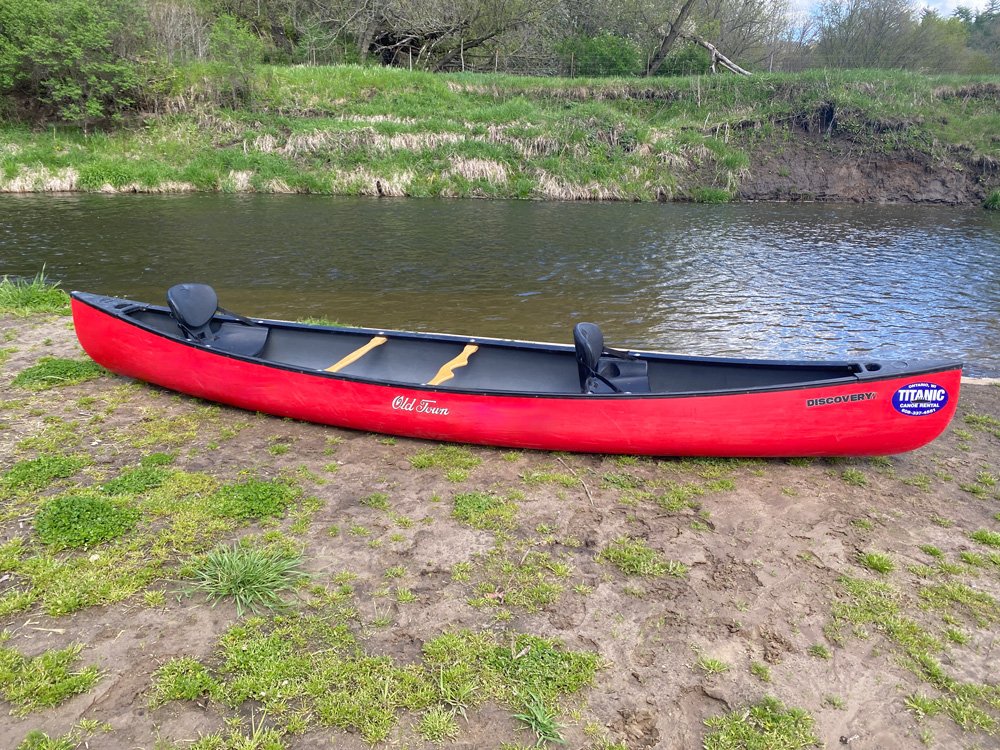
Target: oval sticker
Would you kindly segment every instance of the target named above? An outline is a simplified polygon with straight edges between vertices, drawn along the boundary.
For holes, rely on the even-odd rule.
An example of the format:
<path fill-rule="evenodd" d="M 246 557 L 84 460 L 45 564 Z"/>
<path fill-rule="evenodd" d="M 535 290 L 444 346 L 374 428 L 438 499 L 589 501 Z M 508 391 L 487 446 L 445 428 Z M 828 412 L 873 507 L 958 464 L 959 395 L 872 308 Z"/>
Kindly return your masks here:
<path fill-rule="evenodd" d="M 898 389 L 893 396 L 892 401 L 893 407 L 902 414 L 909 416 L 925 416 L 935 413 L 944 407 L 948 401 L 948 395 L 947 390 L 937 384 L 929 382 L 918 382 L 910 384 Z"/>

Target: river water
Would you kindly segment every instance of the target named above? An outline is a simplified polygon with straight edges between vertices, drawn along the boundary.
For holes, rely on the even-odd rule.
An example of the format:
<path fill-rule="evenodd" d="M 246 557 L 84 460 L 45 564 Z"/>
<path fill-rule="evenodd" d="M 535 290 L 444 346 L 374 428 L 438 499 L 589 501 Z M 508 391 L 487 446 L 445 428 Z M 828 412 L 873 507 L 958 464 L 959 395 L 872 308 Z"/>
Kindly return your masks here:
<path fill-rule="evenodd" d="M 786 358 L 961 359 L 969 375 L 1000 375 L 1000 215 L 982 210 L 935 207 L 804 204 L 666 205 L 410 199 L 387 200 L 296 196 L 167 195 L 0 196 L 0 274 L 32 275 L 42 268 L 65 287 L 161 302 L 168 286 L 181 281 L 201 281 L 215 285 L 224 306 L 250 315 L 283 318 L 323 317 L 357 325 L 569 342 L 573 324 L 585 319 L 600 323 L 610 345 L 654 348 L 691 354 Z"/>

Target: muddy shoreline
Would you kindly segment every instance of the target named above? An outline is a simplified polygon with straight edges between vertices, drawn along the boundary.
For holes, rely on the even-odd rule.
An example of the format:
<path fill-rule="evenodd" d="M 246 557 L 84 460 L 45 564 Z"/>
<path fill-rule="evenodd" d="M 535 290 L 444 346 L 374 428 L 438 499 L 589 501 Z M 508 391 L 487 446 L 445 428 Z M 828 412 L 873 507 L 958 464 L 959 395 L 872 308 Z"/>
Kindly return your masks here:
<path fill-rule="evenodd" d="M 189 748 L 198 739 L 240 724 L 238 735 L 288 722 L 251 699 L 235 705 L 207 697 L 150 704 L 158 668 L 176 658 L 190 657 L 224 680 L 220 640 L 240 620 L 232 604 L 179 594 L 187 553 L 170 556 L 149 582 L 117 600 L 53 616 L 52 594 L 24 561 L 48 553 L 32 536 L 38 507 L 62 493 L 101 486 L 157 452 L 175 456 L 169 470 L 219 483 L 281 478 L 296 487 L 302 501 L 274 520 L 250 521 L 213 537 L 219 543 L 278 534 L 300 549 L 312 585 L 333 587 L 350 573 L 352 614 L 344 623 L 366 653 L 403 665 L 419 665 L 425 644 L 444 633 L 467 629 L 506 641 L 522 633 L 560 640 L 569 651 L 598 653 L 602 663 L 591 686 L 560 698 L 559 722 L 568 748 L 700 747 L 709 733 L 706 718 L 744 712 L 769 694 L 813 717 L 815 734 L 826 747 L 877 748 L 989 746 L 1000 726 L 1000 703 L 991 703 L 1000 620 L 1000 566 L 988 561 L 998 550 L 971 537 L 978 531 L 1000 532 L 1000 387 L 994 382 L 964 382 L 957 416 L 943 437 L 914 453 L 871 460 L 693 461 L 539 453 L 468 447 L 462 468 L 434 462 L 442 454 L 434 444 L 293 422 L 212 405 L 107 374 L 76 385 L 34 391 L 13 385 L 13 378 L 45 357 L 84 359 L 67 317 L 0 318 L 5 353 L 0 375 L 0 475 L 7 477 L 0 546 L 21 538 L 26 551 L 0 578 L 0 596 L 35 585 L 40 597 L 25 609 L 0 616 L 8 647 L 28 657 L 82 643 L 79 665 L 96 665 L 101 677 L 91 689 L 48 707 L 0 721 L 0 746 L 16 748 L 32 729 L 63 737 L 82 719 L 109 724 L 92 735 L 89 746 L 107 748 Z M 384 747 L 475 747 L 534 744 L 504 704 L 492 699 L 472 705 L 457 720 L 459 736 L 440 745 L 422 739 L 419 712 L 399 708 Z M 628 576 L 600 554 L 621 537 L 636 539 L 683 567 L 668 575 Z M 86 460 L 81 469 L 32 491 L 9 492 L 13 468 L 53 452 Z M 359 731 L 331 728 L 312 715 L 280 739 L 284 748 L 369 748 Z M 510 526 L 470 527 L 456 512 L 457 496 L 485 492 L 512 499 Z M 864 620 L 850 580 L 890 587 L 894 621 Z M 951 683 L 915 667 L 897 626 L 904 621 L 931 637 L 930 654 Z M 538 555 L 562 566 L 536 571 L 552 598 L 520 599 L 516 572 Z M 956 697 L 955 685 L 977 686 L 972 713 L 921 711 L 919 700 Z M 305 588 L 289 599 L 291 610 L 326 611 Z M 108 553 L 99 546 L 57 553 L 60 560 Z M 888 571 L 879 573 L 871 553 L 889 558 Z M 498 573 L 492 562 L 501 558 L 514 567 Z M 0 700 L 4 714 L 17 706 Z"/>

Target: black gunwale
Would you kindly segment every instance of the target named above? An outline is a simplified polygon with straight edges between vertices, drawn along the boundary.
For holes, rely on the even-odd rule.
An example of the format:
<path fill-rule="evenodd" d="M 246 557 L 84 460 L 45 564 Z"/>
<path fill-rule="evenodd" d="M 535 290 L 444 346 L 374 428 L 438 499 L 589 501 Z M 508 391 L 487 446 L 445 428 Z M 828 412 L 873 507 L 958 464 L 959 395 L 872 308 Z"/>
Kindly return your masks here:
<path fill-rule="evenodd" d="M 943 361 L 916 362 L 914 367 L 888 369 L 884 367 L 875 374 L 868 372 L 827 379 L 757 386 L 672 392 L 595 394 L 589 393 L 555 393 L 490 389 L 468 389 L 420 384 L 348 375 L 292 365 L 258 357 L 249 357 L 219 350 L 155 329 L 130 316 L 131 312 L 150 311 L 170 316 L 169 308 L 160 305 L 72 290 L 69 294 L 73 299 L 129 325 L 177 344 L 190 347 L 216 355 L 275 369 L 334 380 L 421 391 L 442 395 L 455 394 L 512 398 L 643 400 L 668 398 L 716 397 L 772 392 L 805 390 L 842 385 L 868 383 L 933 374 L 962 368 L 962 363 Z M 252 322 L 280 329 L 340 332 L 374 335 L 388 335 L 399 338 L 457 343 L 474 343 L 514 349 L 574 353 L 573 345 L 519 340 L 346 326 L 330 326 L 251 317 Z M 861 360 L 773 360 L 693 356 L 634 349 L 628 351 L 640 354 L 645 359 L 684 363 L 713 364 L 753 368 L 776 367 L 850 367 Z M 238 323 L 236 318 L 219 312 L 215 319 Z"/>

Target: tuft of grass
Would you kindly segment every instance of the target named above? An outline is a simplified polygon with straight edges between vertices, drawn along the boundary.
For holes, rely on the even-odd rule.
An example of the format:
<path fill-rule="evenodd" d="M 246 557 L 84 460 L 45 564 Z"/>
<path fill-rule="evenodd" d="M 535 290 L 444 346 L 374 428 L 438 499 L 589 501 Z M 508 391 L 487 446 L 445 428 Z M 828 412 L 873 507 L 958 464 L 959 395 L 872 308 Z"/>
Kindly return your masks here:
<path fill-rule="evenodd" d="M 721 674 L 729 671 L 729 665 L 721 660 L 701 654 L 695 662 L 695 666 L 699 669 L 708 674 Z"/>
<path fill-rule="evenodd" d="M 34 519 L 34 527 L 39 539 L 45 544 L 56 550 L 87 547 L 121 537 L 134 527 L 139 517 L 138 510 L 90 493 L 78 492 L 56 497 L 41 507 Z"/>
<path fill-rule="evenodd" d="M 77 360 L 65 358 L 47 357 L 42 357 L 38 363 L 19 372 L 12 382 L 12 386 L 34 390 L 45 390 L 57 387 L 75 385 L 104 375 L 107 371 L 91 360 Z"/>
<path fill-rule="evenodd" d="M 472 470 L 481 464 L 481 459 L 464 446 L 450 445 L 440 445 L 432 449 L 419 452 L 410 458 L 410 464 L 416 469 L 439 468 L 443 469 L 449 481 L 458 482 L 465 481 Z"/>
<path fill-rule="evenodd" d="M 765 664 L 761 662 L 753 661 L 750 666 L 750 672 L 756 677 L 763 682 L 768 683 L 772 681 L 771 669 Z"/>
<path fill-rule="evenodd" d="M 859 553 L 858 560 L 860 565 L 873 571 L 884 575 L 892 572 L 896 567 L 894 562 L 890 556 L 884 553 L 876 552 Z"/>
<path fill-rule="evenodd" d="M 538 696 L 534 694 L 529 694 L 524 702 L 524 707 L 520 712 L 513 714 L 514 718 L 525 724 L 536 736 L 535 747 L 541 747 L 547 743 L 565 744 L 556 712 Z"/>
<path fill-rule="evenodd" d="M 390 496 L 386 493 L 382 492 L 375 492 L 361 499 L 360 503 L 365 506 L 375 509 L 382 510 L 388 510 L 389 506 L 388 500 Z"/>
<path fill-rule="evenodd" d="M 240 483 L 223 486 L 208 500 L 209 505 L 217 515 L 240 520 L 259 519 L 281 515 L 293 501 L 298 494 L 296 488 L 285 482 L 251 479 Z"/>
<path fill-rule="evenodd" d="M 861 470 L 854 468 L 846 468 L 841 474 L 841 479 L 846 483 L 852 486 L 863 487 L 869 483 L 867 477 Z"/>
<path fill-rule="evenodd" d="M 832 655 L 829 649 L 824 644 L 813 644 L 806 650 L 810 655 L 820 659 L 827 660 L 831 659 Z"/>
<path fill-rule="evenodd" d="M 614 540 L 603 549 L 596 558 L 599 562 L 604 561 L 610 562 L 626 575 L 656 577 L 667 575 L 681 577 L 687 573 L 687 567 L 679 562 L 667 560 L 658 552 L 648 547 L 647 543 L 642 539 L 623 536 Z"/>
<path fill-rule="evenodd" d="M 417 727 L 418 732 L 423 739 L 430 742 L 441 743 L 447 740 L 455 740 L 459 733 L 459 727 L 455 717 L 455 712 L 442 706 L 433 706 L 425 712 Z"/>
<path fill-rule="evenodd" d="M 189 565 L 187 577 L 194 581 L 186 593 L 203 592 L 215 604 L 224 599 L 233 599 L 240 616 L 246 611 L 257 612 L 266 609 L 278 609 L 286 605 L 281 594 L 291 588 L 308 575 L 300 570 L 301 558 L 297 555 L 280 548 L 263 548 L 237 544 L 231 547 L 220 547 L 212 550 Z"/>
<path fill-rule="evenodd" d="M 487 554 L 481 565 L 481 579 L 475 587 L 476 596 L 468 601 L 473 606 L 519 607 L 529 612 L 535 612 L 556 601 L 564 588 L 562 583 L 571 573 L 569 566 L 553 560 L 547 552 L 527 551 L 518 559 L 510 557 L 498 546 Z M 468 580 L 471 568 L 459 570 L 460 562 L 452 570 L 453 580 Z"/>
<path fill-rule="evenodd" d="M 1000 548 L 1000 533 L 984 529 L 981 529 L 973 532 L 969 535 L 972 540 L 989 547 Z"/>
<path fill-rule="evenodd" d="M 1000 189 L 993 189 L 983 203 L 985 210 L 1000 211 Z"/>
<path fill-rule="evenodd" d="M 97 682 L 100 676 L 97 667 L 90 666 L 80 670 L 73 669 L 83 648 L 82 644 L 75 644 L 60 650 L 49 650 L 34 658 L 28 659 L 16 650 L 0 646 L 0 696 L 14 706 L 12 713 L 23 716 L 37 709 L 57 706 L 72 696 L 89 691 Z"/>
<path fill-rule="evenodd" d="M 41 313 L 53 313 L 61 315 L 68 315 L 70 311 L 70 299 L 66 292 L 58 288 L 60 284 L 48 280 L 42 271 L 31 279 L 27 279 L 7 276 L 0 278 L 0 314 L 9 314 L 21 317 Z"/>
<path fill-rule="evenodd" d="M 814 733 L 814 719 L 806 712 L 797 708 L 787 708 L 774 697 L 768 696 L 746 709 L 740 709 L 726 715 L 713 717 L 705 720 L 705 724 L 712 729 L 704 739 L 704 750 L 771 750 L 779 748 L 783 750 L 797 750 L 821 745 L 820 738 Z"/>

